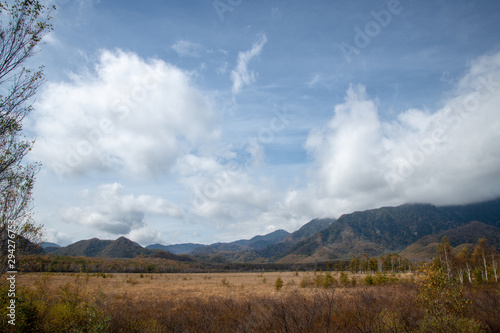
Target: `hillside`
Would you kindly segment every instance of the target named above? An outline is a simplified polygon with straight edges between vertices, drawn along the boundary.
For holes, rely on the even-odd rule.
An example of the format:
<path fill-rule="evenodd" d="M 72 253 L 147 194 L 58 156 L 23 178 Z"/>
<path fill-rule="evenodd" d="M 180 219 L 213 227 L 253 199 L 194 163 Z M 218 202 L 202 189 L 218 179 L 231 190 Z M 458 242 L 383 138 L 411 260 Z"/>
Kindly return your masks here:
<path fill-rule="evenodd" d="M 178 261 L 187 262 L 193 261 L 192 257 L 185 255 L 178 255 L 162 249 L 147 249 L 132 241 L 124 237 L 121 237 L 113 241 L 111 240 L 102 240 L 95 238 L 88 240 L 82 240 L 70 245 L 55 250 L 49 253 L 52 255 L 67 256 L 99 257 L 104 258 L 133 258 L 140 257 L 159 258 Z M 49 249 L 53 249 L 53 247 L 49 247 Z"/>
<path fill-rule="evenodd" d="M 59 249 L 61 246 L 57 244 L 49 242 L 42 242 L 42 243 L 38 245 L 41 246 L 45 252 L 46 253 L 51 253 Z"/>
<path fill-rule="evenodd" d="M 309 238 L 298 243 L 277 258 L 281 263 L 323 261 L 335 259 L 347 259 L 364 252 L 373 257 L 388 252 L 399 252 L 426 235 L 437 234 L 443 231 L 455 228 L 475 220 L 479 220 L 488 225 L 498 226 L 500 222 L 500 198 L 489 202 L 459 206 L 451 206 L 439 207 L 423 204 L 408 204 L 396 207 L 386 207 L 343 215 L 327 228 Z"/>
<path fill-rule="evenodd" d="M 275 258 L 288 249 L 299 242 L 324 229 L 333 223 L 335 219 L 314 219 L 309 222 L 293 233 L 289 233 L 284 230 L 278 230 L 263 236 L 256 236 L 248 240 L 241 240 L 229 243 L 217 243 L 196 249 L 191 254 L 198 256 L 200 259 L 215 262 L 256 263 L 264 263 L 275 262 Z"/>
<path fill-rule="evenodd" d="M 47 242 L 43 242 L 39 244 L 41 247 L 45 249 L 46 248 L 60 248 L 61 246 L 55 243 Z"/>
<path fill-rule="evenodd" d="M 307 223 L 296 231 L 292 233 L 281 242 L 288 243 L 296 243 L 313 235 L 317 233 L 326 228 L 336 221 L 335 219 L 327 218 L 322 219 L 314 219 Z"/>
<path fill-rule="evenodd" d="M 22 236 L 17 235 L 17 238 L 15 239 L 16 247 L 16 254 L 22 255 L 29 254 L 44 254 L 45 252 L 43 248 L 39 245 L 32 242 Z M 0 233 L 0 255 L 3 256 L 7 254 L 9 239 L 8 234 L 5 228 Z"/>
<path fill-rule="evenodd" d="M 269 245 L 274 244 L 281 241 L 287 237 L 290 233 L 282 229 L 280 229 L 265 235 L 259 235 L 252 238 L 248 240 L 240 240 L 233 242 L 233 244 L 242 245 L 254 250 L 262 249 Z"/>
<path fill-rule="evenodd" d="M 114 241 L 108 240 L 102 240 L 95 238 L 93 238 L 89 240 L 82 240 L 51 252 L 51 254 L 57 255 L 70 256 L 80 256 L 95 257 L 99 255 L 106 247 Z"/>
<path fill-rule="evenodd" d="M 170 252 L 176 254 L 187 254 L 200 247 L 204 246 L 203 244 L 189 243 L 181 243 L 183 244 L 165 245 L 157 244 L 153 244 L 146 246 L 147 249 L 156 250 L 162 250 Z"/>
<path fill-rule="evenodd" d="M 124 237 L 120 237 L 105 247 L 97 256 L 109 258 L 134 258 L 138 256 L 143 255 L 151 254 L 152 251 L 144 248 L 136 243 Z"/>
<path fill-rule="evenodd" d="M 285 251 L 293 246 L 299 242 L 308 238 L 326 228 L 333 223 L 336 219 L 314 219 L 304 225 L 296 231 L 290 234 L 285 238 L 281 241 L 275 244 L 268 245 L 268 246 L 256 252 L 260 257 L 267 258 L 271 261 L 274 261 L 273 258 L 277 257 Z"/>
<path fill-rule="evenodd" d="M 500 248 L 500 228 L 482 223 L 483 222 L 474 221 L 465 225 L 452 229 L 441 232 L 437 234 L 429 235 L 423 237 L 403 250 L 400 254 L 405 257 L 413 261 L 417 261 L 428 260 L 434 256 L 436 252 L 436 247 L 442 240 L 442 238 L 446 236 L 453 247 L 459 247 L 468 246 L 472 247 L 476 244 L 478 239 L 485 238 L 488 240 L 489 246 L 493 246 L 498 249 Z"/>
<path fill-rule="evenodd" d="M 259 257 L 254 251 L 265 248 L 267 246 L 280 242 L 290 234 L 287 231 L 280 229 L 265 235 L 259 235 L 247 240 L 243 239 L 228 243 L 216 243 L 197 248 L 189 254 L 205 257 L 216 254 L 223 255 L 228 260 L 236 262 L 246 261 L 251 257 L 253 261 Z M 249 252 L 244 255 L 245 261 L 240 258 L 243 252 Z"/>

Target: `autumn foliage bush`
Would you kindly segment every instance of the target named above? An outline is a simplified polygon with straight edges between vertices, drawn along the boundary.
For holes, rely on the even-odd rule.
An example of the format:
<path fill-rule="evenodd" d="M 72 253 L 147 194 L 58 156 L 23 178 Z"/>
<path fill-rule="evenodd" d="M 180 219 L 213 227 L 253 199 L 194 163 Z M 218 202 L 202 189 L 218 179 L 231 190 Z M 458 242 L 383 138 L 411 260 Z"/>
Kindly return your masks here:
<path fill-rule="evenodd" d="M 425 332 L 482 332 L 486 326 L 470 315 L 471 300 L 464 296 L 463 288 L 463 284 L 453 279 L 449 278 L 444 267 L 438 264 L 431 266 L 424 266 L 424 276 L 418 281 L 419 291 L 418 300 L 421 307 L 424 311 L 424 317 L 420 324 L 420 331 Z"/>
<path fill-rule="evenodd" d="M 89 297 L 86 293 L 88 278 L 82 274 L 78 274 L 73 282 L 61 287 L 56 294 L 49 293 L 46 283 L 47 276 L 32 289 L 20 288 L 16 291 L 16 317 L 15 326 L 8 324 L 5 310 L 9 299 L 5 285 L 0 291 L 1 296 L 0 321 L 3 332 L 106 332 L 109 327 L 110 316 L 105 314 L 102 310 L 102 300 L 95 296 Z"/>

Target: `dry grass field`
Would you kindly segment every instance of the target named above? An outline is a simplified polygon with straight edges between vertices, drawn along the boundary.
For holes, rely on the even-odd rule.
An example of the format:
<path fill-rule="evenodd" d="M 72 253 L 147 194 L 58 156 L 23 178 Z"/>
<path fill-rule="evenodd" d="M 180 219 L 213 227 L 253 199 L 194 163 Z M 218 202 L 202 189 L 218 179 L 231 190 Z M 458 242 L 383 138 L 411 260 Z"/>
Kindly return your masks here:
<path fill-rule="evenodd" d="M 93 296 L 98 293 L 107 298 L 125 298 L 135 301 L 169 300 L 171 301 L 188 298 L 207 298 L 217 296 L 236 298 L 281 296 L 292 291 L 300 291 L 305 294 L 313 292 L 313 288 L 301 288 L 300 283 L 304 278 L 312 280 L 323 273 L 305 272 L 276 272 L 248 273 L 229 272 L 225 273 L 191 273 L 145 274 L 83 274 L 79 275 L 74 273 L 32 273 L 19 276 L 18 285 L 33 289 L 43 284 L 45 290 L 50 290 L 52 294 L 56 294 L 66 284 L 75 284 L 78 278 L 82 286 L 81 292 Z M 278 293 L 275 289 L 275 282 L 279 276 L 283 281 L 283 286 Z M 362 281 L 366 275 L 355 274 L 348 277 L 354 277 L 358 281 Z M 353 288 L 337 288 L 336 292 L 347 292 Z M 334 273 L 330 275 L 340 282 L 340 273 Z M 401 278 L 410 279 L 413 274 L 397 275 Z"/>
<path fill-rule="evenodd" d="M 318 272 L 207 273 L 121 274 L 30 273 L 18 276 L 17 327 L 8 327 L 7 332 L 442 332 L 495 332 L 500 330 L 500 295 L 498 284 L 465 289 L 446 279 L 444 273 L 430 271 L 426 273 L 389 276 Z M 277 290 L 276 281 L 280 277 L 283 286 Z"/>

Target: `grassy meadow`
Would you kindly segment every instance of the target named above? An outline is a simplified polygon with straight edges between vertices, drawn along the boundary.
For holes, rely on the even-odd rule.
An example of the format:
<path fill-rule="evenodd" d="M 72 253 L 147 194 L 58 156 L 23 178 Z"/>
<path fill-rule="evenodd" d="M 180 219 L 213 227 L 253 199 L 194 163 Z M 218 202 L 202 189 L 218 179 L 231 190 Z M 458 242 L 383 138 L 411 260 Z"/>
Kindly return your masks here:
<path fill-rule="evenodd" d="M 428 269 L 415 274 L 357 274 L 333 272 L 253 272 L 140 274 L 80 273 L 30 273 L 19 276 L 17 282 L 16 327 L 2 323 L 3 330 L 7 332 L 112 332 L 446 332 L 495 332 L 500 330 L 500 289 L 496 283 L 465 287 L 447 279 L 443 271 Z"/>
<path fill-rule="evenodd" d="M 33 290 L 42 285 L 45 290 L 50 290 L 52 294 L 56 294 L 61 288 L 68 284 L 76 285 L 77 283 L 82 285 L 81 293 L 89 295 L 98 293 L 108 299 L 127 299 L 140 302 L 174 300 L 197 297 L 203 299 L 214 297 L 229 297 L 235 299 L 240 299 L 250 297 L 280 297 L 284 294 L 299 290 L 305 294 L 313 292 L 315 278 L 325 276 L 324 272 L 242 272 L 206 273 L 175 273 L 157 274 L 135 273 L 128 274 L 122 273 L 97 273 L 93 274 L 57 273 L 29 273 L 21 276 L 18 281 L 19 286 Z M 348 286 L 337 288 L 336 292 L 344 292 L 349 291 L 352 284 L 352 278 L 362 282 L 367 274 L 349 274 Z M 340 284 L 341 278 L 340 273 L 330 273 L 335 283 Z M 275 284 L 278 277 L 283 280 L 283 287 L 277 292 Z M 399 279 L 412 280 L 414 274 L 397 275 Z M 304 281 L 309 282 L 311 289 L 304 285 Z"/>

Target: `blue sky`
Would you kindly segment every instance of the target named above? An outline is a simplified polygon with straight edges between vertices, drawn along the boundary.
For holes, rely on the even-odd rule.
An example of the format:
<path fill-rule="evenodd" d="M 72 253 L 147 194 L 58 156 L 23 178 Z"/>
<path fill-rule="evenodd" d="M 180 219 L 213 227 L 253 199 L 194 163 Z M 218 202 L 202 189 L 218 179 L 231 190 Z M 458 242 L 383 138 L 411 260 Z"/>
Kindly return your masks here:
<path fill-rule="evenodd" d="M 46 239 L 63 245 L 91 237 L 114 239 L 123 235 L 141 244 L 230 241 L 282 229 L 294 231 L 314 217 L 336 217 L 353 211 L 412 202 L 426 202 L 436 204 L 462 204 L 500 196 L 500 117 L 497 109 L 500 101 L 500 3 L 493 1 L 355 1 L 162 1 L 58 0 L 53 30 L 32 63 L 45 65 L 46 82 L 36 98 L 35 110 L 27 122 L 28 133 L 38 140 L 30 158 L 44 164 L 37 178 L 34 200 L 36 221 L 44 225 Z"/>

